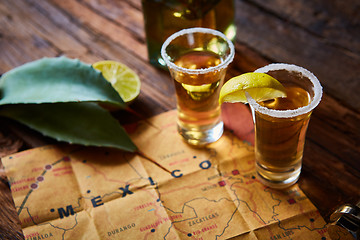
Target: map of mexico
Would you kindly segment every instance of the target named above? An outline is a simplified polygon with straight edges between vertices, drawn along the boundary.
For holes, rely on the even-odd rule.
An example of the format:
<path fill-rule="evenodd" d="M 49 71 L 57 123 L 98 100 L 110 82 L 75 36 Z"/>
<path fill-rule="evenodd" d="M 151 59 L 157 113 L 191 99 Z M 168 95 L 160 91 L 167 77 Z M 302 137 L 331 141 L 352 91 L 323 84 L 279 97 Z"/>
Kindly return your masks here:
<path fill-rule="evenodd" d="M 234 237 L 238 239 L 329 239 L 325 223 L 314 206 L 296 185 L 285 191 L 277 191 L 265 187 L 258 182 L 255 176 L 253 147 L 240 140 L 229 131 L 217 142 L 204 149 L 191 148 L 183 142 L 176 132 L 176 111 L 170 111 L 143 122 L 138 123 L 130 135 L 137 146 L 149 157 L 157 162 L 161 167 L 138 155 L 113 149 L 95 148 L 61 144 L 34 149 L 8 156 L 2 160 L 10 182 L 15 205 L 22 224 L 24 234 L 26 240 L 41 239 L 228 239 Z"/>

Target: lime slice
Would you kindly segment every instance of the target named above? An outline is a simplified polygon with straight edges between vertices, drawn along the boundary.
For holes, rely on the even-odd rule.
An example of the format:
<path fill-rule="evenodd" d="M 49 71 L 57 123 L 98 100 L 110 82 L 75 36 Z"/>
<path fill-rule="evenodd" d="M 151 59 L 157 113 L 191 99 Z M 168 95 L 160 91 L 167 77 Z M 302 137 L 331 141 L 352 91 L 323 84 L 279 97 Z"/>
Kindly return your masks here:
<path fill-rule="evenodd" d="M 219 102 L 221 104 L 224 102 L 239 102 L 246 103 L 248 102 L 245 93 L 246 91 L 255 101 L 259 102 L 268 100 L 280 97 L 286 97 L 285 87 L 277 80 L 269 75 L 264 73 L 257 73 L 253 72 L 251 73 L 246 73 L 230 79 L 225 83 L 221 89 L 220 93 Z"/>
<path fill-rule="evenodd" d="M 134 100 L 138 96 L 140 92 L 140 88 L 141 84 L 138 76 L 135 72 L 125 65 L 121 63 L 115 61 L 105 60 L 107 61 L 102 61 L 94 63 L 93 67 L 98 70 L 101 71 L 105 79 L 109 81 L 113 87 L 119 94 L 125 103 L 128 103 Z"/>

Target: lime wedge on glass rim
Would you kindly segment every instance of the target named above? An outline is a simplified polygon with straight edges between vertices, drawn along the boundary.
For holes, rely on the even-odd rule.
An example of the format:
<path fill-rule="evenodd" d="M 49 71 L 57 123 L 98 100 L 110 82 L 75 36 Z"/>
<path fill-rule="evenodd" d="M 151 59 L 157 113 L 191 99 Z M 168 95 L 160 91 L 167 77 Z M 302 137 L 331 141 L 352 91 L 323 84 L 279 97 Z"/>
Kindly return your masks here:
<path fill-rule="evenodd" d="M 263 73 L 258 73 L 253 72 L 240 75 L 230 79 L 223 85 L 220 91 L 219 103 L 228 102 L 232 103 L 237 102 L 248 103 L 248 101 L 245 92 L 247 92 L 255 101 L 259 102 L 277 98 L 282 97 L 280 98 L 286 97 L 286 92 L 284 87 L 279 81 L 267 74 Z"/>
<path fill-rule="evenodd" d="M 102 72 L 105 79 L 110 82 L 113 87 L 119 94 L 125 103 L 130 103 L 139 95 L 140 91 L 141 84 L 140 80 L 138 76 L 135 72 L 125 65 L 119 62 L 108 60 L 97 62 L 92 65 L 92 67 Z"/>

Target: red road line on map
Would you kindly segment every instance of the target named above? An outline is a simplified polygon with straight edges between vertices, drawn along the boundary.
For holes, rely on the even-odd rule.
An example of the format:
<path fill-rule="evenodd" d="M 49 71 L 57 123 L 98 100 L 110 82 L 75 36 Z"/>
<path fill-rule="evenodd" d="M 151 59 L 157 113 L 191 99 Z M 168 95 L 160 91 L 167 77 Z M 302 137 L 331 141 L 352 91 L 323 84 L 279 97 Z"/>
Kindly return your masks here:
<path fill-rule="evenodd" d="M 93 172 L 99 173 L 97 174 L 102 175 L 105 180 L 110 182 L 125 183 L 127 182 L 119 180 L 113 179 L 106 178 L 108 177 L 105 175 L 106 174 L 98 170 L 93 166 L 91 165 L 93 164 L 87 163 L 85 164 L 87 165 L 95 171 Z"/>
<path fill-rule="evenodd" d="M 120 183 L 125 184 L 128 182 L 119 180 L 114 179 L 110 179 L 105 175 L 106 174 L 96 169 L 95 167 L 88 163 L 85 164 L 87 165 L 91 168 L 98 174 L 99 174 L 104 177 L 104 178 L 106 181 Z M 155 196 L 150 192 L 151 191 L 145 188 L 141 189 L 146 192 L 152 197 L 153 197 L 155 201 L 159 198 L 158 197 L 157 195 Z M 135 186 L 136 185 L 130 184 L 131 186 Z"/>
<path fill-rule="evenodd" d="M 318 210 L 316 211 L 317 215 L 317 216 L 313 218 L 315 220 L 319 218 L 320 217 L 321 219 L 321 216 Z M 321 231 L 317 230 L 319 231 L 317 231 L 320 236 L 323 237 L 324 237 L 325 232 Z M 314 230 L 315 227 L 315 221 L 311 223 L 311 226 Z"/>
<path fill-rule="evenodd" d="M 229 151 L 229 155 L 231 156 L 233 149 L 239 144 L 235 144 L 234 142 L 234 138 L 232 135 L 231 141 L 232 145 L 231 143 L 231 147 Z M 234 165 L 233 165 L 235 170 L 236 168 L 237 170 L 237 163 L 235 162 L 238 162 L 234 160 L 237 158 L 233 157 L 232 158 Z"/>
<path fill-rule="evenodd" d="M 181 230 L 175 226 L 174 222 L 172 225 L 174 229 L 175 229 L 179 232 L 180 232 L 184 234 L 186 235 L 190 232 L 186 232 L 182 230 Z M 191 237 L 194 239 L 196 239 L 196 237 L 194 236 Z"/>
<path fill-rule="evenodd" d="M 253 193 L 252 193 L 247 189 L 243 187 L 238 186 L 235 184 L 233 185 L 231 185 L 240 189 L 242 189 L 249 193 L 250 197 L 249 198 L 250 202 L 253 204 L 254 208 L 255 209 L 251 209 L 251 213 L 252 212 L 255 219 L 261 224 L 265 225 L 267 224 L 260 220 L 255 213 L 256 211 L 257 213 L 257 206 L 254 200 L 253 199 Z"/>
<path fill-rule="evenodd" d="M 91 167 L 95 172 L 103 176 L 106 181 L 113 182 L 122 183 L 126 183 L 126 182 L 118 180 L 110 179 L 108 179 L 106 175 L 102 172 L 98 170 L 93 166 L 91 164 L 87 163 L 87 165 Z M 160 219 L 161 221 L 162 217 L 158 212 L 159 209 L 163 209 L 162 208 L 161 206 L 155 206 L 155 215 L 159 221 Z M 149 195 L 155 199 L 155 202 L 159 197 L 158 195 L 154 196 L 148 189 L 144 188 L 142 190 L 149 194 Z M 150 232 L 146 234 L 145 239 L 147 239 L 147 236 L 152 233 Z"/>
<path fill-rule="evenodd" d="M 265 228 L 269 231 L 267 232 L 271 235 L 269 236 L 274 236 L 274 234 L 270 227 L 270 225 L 266 225 Z"/>
<path fill-rule="evenodd" d="M 201 183 L 190 187 L 191 186 L 187 186 L 176 189 L 170 190 L 172 191 L 165 192 L 161 192 L 161 195 L 163 195 L 177 191 L 185 189 L 188 189 L 186 188 L 190 189 L 195 188 L 199 186 L 206 185 L 213 185 L 213 183 L 207 182 L 203 182 L 205 183 Z"/>
<path fill-rule="evenodd" d="M 156 234 L 154 233 L 153 233 L 149 231 L 149 232 L 146 233 L 144 237 L 144 240 L 147 240 L 149 235 L 152 234 Z M 140 231 L 140 230 L 139 229 L 139 231 Z"/>
<path fill-rule="evenodd" d="M 254 169 L 255 171 L 255 164 L 253 164 L 249 165 L 249 168 L 247 169 L 238 169 L 235 165 L 237 164 L 234 164 L 234 169 L 236 169 L 240 172 L 238 173 L 245 174 L 252 172 Z M 236 158 L 233 158 L 233 162 L 237 162 Z"/>
<path fill-rule="evenodd" d="M 229 152 L 229 156 L 233 157 L 232 158 L 233 162 L 233 165 L 234 169 L 237 169 L 237 164 L 238 166 L 236 159 L 236 158 L 231 156 L 233 150 L 236 147 L 240 149 L 241 148 L 247 148 L 246 146 L 240 147 L 240 143 L 235 143 L 235 137 L 232 133 L 230 136 L 231 142 L 231 147 Z M 249 169 L 241 171 L 242 172 L 249 171 L 254 168 L 255 168 L 255 164 L 251 165 Z M 224 133 L 227 135 L 230 135 L 226 133 Z"/>

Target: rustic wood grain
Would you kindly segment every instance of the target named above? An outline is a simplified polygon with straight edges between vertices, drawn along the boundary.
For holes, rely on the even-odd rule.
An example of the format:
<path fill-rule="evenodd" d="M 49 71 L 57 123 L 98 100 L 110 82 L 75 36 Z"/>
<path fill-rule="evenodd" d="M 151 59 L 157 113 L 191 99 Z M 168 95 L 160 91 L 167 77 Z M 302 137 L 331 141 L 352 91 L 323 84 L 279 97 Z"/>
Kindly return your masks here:
<path fill-rule="evenodd" d="M 0 200 L 1 204 L 0 213 L 0 239 L 24 239 L 21 228 L 20 222 L 16 212 L 10 190 L 10 188 L 1 160 L 0 162 Z M 22 139 L 11 131 L 8 127 L 9 125 L 9 120 L 4 118 L 0 117 L 0 158 L 5 156 L 11 154 L 15 153 L 22 149 L 24 143 Z"/>
<path fill-rule="evenodd" d="M 13 207 L 4 207 L 14 205 L 14 203 L 8 186 L 5 179 L 1 177 L 0 178 L 0 190 L 2 193 L 0 196 L 0 200 L 2 204 L 2 206 L 0 209 L 0 238 L 3 240 L 17 240 L 24 239 L 19 219 L 17 216 L 17 213 Z"/>
<path fill-rule="evenodd" d="M 326 221 L 334 208 L 346 202 L 355 203 L 360 199 L 360 98 L 359 92 L 360 58 L 360 3 L 355 0 L 319 0 L 315 1 L 257 0 L 236 0 L 236 24 L 238 28 L 235 58 L 227 74 L 227 79 L 245 72 L 252 71 L 271 62 L 287 62 L 302 66 L 314 72 L 323 84 L 325 93 L 321 103 L 314 111 L 309 126 L 305 148 L 303 169 L 299 182 L 300 187 L 319 210 Z M 143 19 L 140 0 L 74 0 L 70 1 L 56 0 L 41 1 L 33 0 L 1 0 L 0 5 L 0 75 L 25 63 L 44 57 L 66 56 L 79 59 L 90 64 L 105 59 L 110 59 L 122 62 L 130 67 L 140 76 L 142 84 L 140 96 L 129 106 L 137 113 L 122 111 L 112 113 L 124 124 L 153 116 L 176 107 L 174 87 L 168 72 L 155 68 L 148 63 Z M 54 142 L 55 141 L 8 119 L 0 118 L 0 157 L 15 152 Z M 0 165 L 0 200 L 2 204 L 0 211 L 0 239 L 24 239 L 6 178 Z M 238 107 L 225 107 L 224 113 L 231 114 Z M 254 141 L 249 132 L 242 132 L 249 142 Z M 250 119 L 242 119 L 248 124 Z M 241 106 L 238 111 L 245 109 Z"/>
<path fill-rule="evenodd" d="M 322 83 L 325 91 L 352 108 L 360 112 L 360 96 L 358 92 L 360 88 L 360 19 L 359 2 L 351 0 L 341 1 L 343 0 L 295 1 L 273 0 L 269 1 L 251 0 L 236 1 L 236 21 L 238 29 L 237 40 L 258 51 L 273 62 L 282 62 L 293 63 L 306 68 L 314 73 Z"/>

